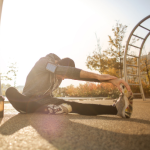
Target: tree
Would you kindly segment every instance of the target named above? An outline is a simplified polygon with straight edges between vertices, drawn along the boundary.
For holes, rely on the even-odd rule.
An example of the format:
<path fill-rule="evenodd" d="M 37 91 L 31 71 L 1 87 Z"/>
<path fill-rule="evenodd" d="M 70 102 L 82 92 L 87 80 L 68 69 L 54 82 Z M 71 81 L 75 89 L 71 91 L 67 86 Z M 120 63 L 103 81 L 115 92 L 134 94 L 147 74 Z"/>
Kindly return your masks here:
<path fill-rule="evenodd" d="M 7 80 L 5 81 L 11 80 L 9 81 L 14 80 L 14 87 L 16 87 L 16 80 L 18 69 L 17 71 L 17 66 L 15 65 L 17 65 L 16 61 L 15 63 L 11 63 L 10 66 L 8 66 L 9 69 L 6 75 L 2 75 L 2 80 Z"/>
<path fill-rule="evenodd" d="M 12 85 L 8 84 L 4 84 L 3 82 L 1 86 L 2 90 L 2 95 L 5 96 L 5 93 L 7 89 Z"/>
<path fill-rule="evenodd" d="M 14 87 L 16 87 L 16 80 L 18 69 L 17 71 L 16 61 L 15 63 L 11 63 L 11 65 L 9 67 L 9 72 L 8 70 L 7 74 L 11 74 L 11 78 L 13 75 L 14 79 Z"/>
<path fill-rule="evenodd" d="M 112 37 L 109 35 L 108 34 L 109 40 L 109 48 L 107 50 L 103 51 L 103 54 L 101 55 L 96 51 L 94 51 L 92 56 L 88 56 L 87 59 L 86 64 L 89 69 L 93 69 L 99 71 L 101 73 L 105 73 L 113 75 L 115 74 L 118 77 L 122 78 L 122 74 L 123 64 L 122 59 L 123 61 L 123 56 L 125 47 L 122 43 L 124 38 L 127 27 L 126 25 L 122 25 L 121 23 L 117 22 L 115 27 L 112 28 L 112 29 L 114 36 Z"/>
<path fill-rule="evenodd" d="M 116 62 L 119 64 L 116 67 L 116 69 L 118 69 L 120 73 L 120 77 L 122 78 L 122 74 L 123 64 L 122 62 L 124 53 L 125 46 L 123 45 L 122 44 L 124 37 L 127 27 L 126 25 L 123 25 L 118 22 L 116 23 L 116 27 L 113 27 L 112 30 L 114 34 L 114 38 L 110 37 L 112 36 L 108 36 L 109 38 L 109 44 L 110 46 L 109 51 L 105 51 L 105 53 L 109 56 L 114 58 L 115 56 L 116 60 Z"/>

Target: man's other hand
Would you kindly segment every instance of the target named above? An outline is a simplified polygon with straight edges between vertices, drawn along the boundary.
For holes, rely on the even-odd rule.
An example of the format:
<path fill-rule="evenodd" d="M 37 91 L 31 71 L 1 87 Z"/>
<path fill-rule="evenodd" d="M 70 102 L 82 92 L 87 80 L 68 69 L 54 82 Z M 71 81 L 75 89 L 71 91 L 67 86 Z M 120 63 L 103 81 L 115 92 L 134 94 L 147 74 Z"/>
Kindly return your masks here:
<path fill-rule="evenodd" d="M 126 87 L 129 92 L 131 92 L 131 88 L 130 87 L 123 79 L 120 79 L 116 78 L 118 79 L 113 79 L 109 81 L 111 83 L 116 86 L 119 90 L 121 93 L 122 91 L 122 90 L 120 86 L 122 84 Z"/>

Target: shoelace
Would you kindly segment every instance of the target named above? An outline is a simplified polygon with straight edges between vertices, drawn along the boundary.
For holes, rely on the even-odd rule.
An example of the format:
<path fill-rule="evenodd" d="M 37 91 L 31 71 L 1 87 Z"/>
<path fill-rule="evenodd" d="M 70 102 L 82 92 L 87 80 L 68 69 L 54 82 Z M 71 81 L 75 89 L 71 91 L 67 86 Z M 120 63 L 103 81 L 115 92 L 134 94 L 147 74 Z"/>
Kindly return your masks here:
<path fill-rule="evenodd" d="M 59 106 L 53 105 L 49 105 L 48 108 L 50 114 L 54 114 L 62 110 Z"/>

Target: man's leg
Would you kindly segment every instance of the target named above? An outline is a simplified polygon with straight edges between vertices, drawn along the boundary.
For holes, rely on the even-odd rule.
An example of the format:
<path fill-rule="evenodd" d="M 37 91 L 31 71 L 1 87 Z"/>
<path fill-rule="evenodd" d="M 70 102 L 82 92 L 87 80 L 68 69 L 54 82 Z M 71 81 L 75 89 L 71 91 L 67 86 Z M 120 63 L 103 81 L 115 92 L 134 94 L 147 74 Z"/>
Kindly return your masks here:
<path fill-rule="evenodd" d="M 47 99 L 43 99 L 43 102 L 41 99 L 40 103 L 42 104 L 41 106 L 37 111 L 38 111 L 38 112 L 49 113 L 49 109 L 52 108 L 57 109 L 58 107 L 56 106 L 62 106 L 63 108 L 63 103 L 65 108 L 66 107 L 68 106 L 65 106 L 65 104 L 67 104 L 71 106 L 72 110 L 70 113 L 77 113 L 83 115 L 105 115 L 103 114 L 115 115 L 117 114 L 117 110 L 115 106 L 109 105 L 92 104 L 87 104 L 83 103 L 73 102 L 66 101 L 62 99 L 53 98 L 49 98 Z M 47 104 L 43 105 L 45 103 Z"/>
<path fill-rule="evenodd" d="M 25 113 L 40 112 L 38 111 L 45 113 L 57 113 L 57 110 L 62 113 L 64 112 L 67 113 L 69 112 L 76 113 L 83 115 L 96 115 L 109 114 L 116 115 L 116 114 L 122 117 L 126 117 L 130 118 L 131 114 L 132 114 L 132 110 L 133 96 L 132 92 L 130 93 L 128 93 L 126 89 L 123 90 L 126 90 L 125 94 L 122 93 L 121 97 L 119 98 L 117 103 L 113 106 L 109 105 L 89 104 L 73 102 L 66 101 L 62 99 L 52 98 L 48 96 L 37 97 L 31 98 L 24 96 L 23 95 L 19 93 L 17 94 L 11 94 L 10 98 L 7 90 L 6 95 L 10 102 L 19 112 Z M 16 92 L 11 90 L 12 93 L 14 93 Z"/>
<path fill-rule="evenodd" d="M 130 118 L 132 113 L 133 101 L 133 94 L 132 92 L 128 92 L 126 88 L 123 85 L 121 86 L 123 93 L 120 94 L 120 96 L 117 101 L 114 105 L 105 105 L 93 104 L 89 104 L 73 102 L 66 101 L 62 99 L 53 98 L 47 99 L 47 105 L 43 106 L 45 107 L 45 109 L 41 109 L 42 111 L 45 110 L 45 112 L 49 113 L 49 111 L 55 114 L 56 113 L 57 115 L 57 111 L 58 109 L 58 113 L 63 111 L 64 110 L 62 109 L 66 110 L 68 106 L 68 110 L 70 110 L 72 111 L 64 111 L 66 113 L 70 112 L 75 113 L 77 113 L 83 115 L 102 115 L 106 114 L 113 115 L 117 115 L 124 118 Z M 60 108 L 61 111 L 59 111 L 59 108 Z M 64 104 L 66 103 L 67 105 Z M 60 107 L 58 107 L 59 105 Z M 71 105 L 71 109 L 70 108 Z"/>
<path fill-rule="evenodd" d="M 72 112 L 70 113 L 77 113 L 83 115 L 105 115 L 103 114 L 115 115 L 117 114 L 117 110 L 116 107 L 115 107 L 111 105 L 107 105 L 93 104 L 89 104 L 74 102 L 67 102 L 67 104 L 71 105 L 72 109 Z"/>

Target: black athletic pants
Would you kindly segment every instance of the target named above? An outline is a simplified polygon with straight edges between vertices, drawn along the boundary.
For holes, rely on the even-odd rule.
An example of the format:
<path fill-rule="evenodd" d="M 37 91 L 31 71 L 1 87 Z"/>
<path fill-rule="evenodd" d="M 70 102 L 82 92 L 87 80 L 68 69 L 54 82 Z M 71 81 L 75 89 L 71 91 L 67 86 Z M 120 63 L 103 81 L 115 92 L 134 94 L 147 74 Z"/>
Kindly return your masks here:
<path fill-rule="evenodd" d="M 59 104 L 66 103 L 72 106 L 72 113 L 77 113 L 83 115 L 100 115 L 104 114 L 115 115 L 117 114 L 117 108 L 111 105 L 107 105 L 93 104 L 87 104 L 83 103 L 73 102 L 66 101 L 62 99 L 53 98 L 49 96 L 35 97 L 31 97 L 23 96 L 23 98 L 21 94 L 20 93 L 20 98 L 18 94 L 13 94 L 15 95 L 11 95 L 11 96 L 9 99 L 10 103 L 12 104 L 14 108 L 20 112 L 28 113 L 39 112 L 45 113 L 45 111 L 44 111 L 47 107 L 48 104 L 61 105 Z M 17 97 L 15 96 L 17 95 Z"/>

